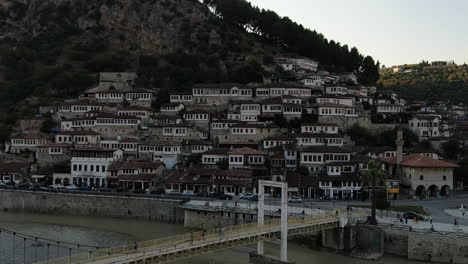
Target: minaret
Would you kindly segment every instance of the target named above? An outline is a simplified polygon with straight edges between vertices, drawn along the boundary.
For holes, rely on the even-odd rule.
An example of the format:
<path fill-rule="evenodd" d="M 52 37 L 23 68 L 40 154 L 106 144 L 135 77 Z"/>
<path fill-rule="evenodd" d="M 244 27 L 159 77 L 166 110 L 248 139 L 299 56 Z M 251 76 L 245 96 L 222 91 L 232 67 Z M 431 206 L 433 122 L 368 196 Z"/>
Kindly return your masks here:
<path fill-rule="evenodd" d="M 397 133 L 397 138 L 395 142 L 396 144 L 397 149 L 396 164 L 396 175 L 399 180 L 401 176 L 400 163 L 402 162 L 403 156 L 403 144 L 404 146 L 403 133 L 402 129 L 399 125 Z"/>

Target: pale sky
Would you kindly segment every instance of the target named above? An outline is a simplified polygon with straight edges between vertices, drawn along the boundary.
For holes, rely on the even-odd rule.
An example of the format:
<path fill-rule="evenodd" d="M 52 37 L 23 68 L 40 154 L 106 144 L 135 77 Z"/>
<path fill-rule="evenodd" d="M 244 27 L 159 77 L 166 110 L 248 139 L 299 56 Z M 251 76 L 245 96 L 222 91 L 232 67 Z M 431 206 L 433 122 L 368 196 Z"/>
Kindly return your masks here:
<path fill-rule="evenodd" d="M 282 16 L 288 16 L 294 21 L 323 34 L 327 39 L 331 39 L 351 47 L 356 46 L 362 54 L 371 56 L 386 66 L 415 63 L 425 60 L 454 60 L 458 64 L 468 63 L 468 0 L 249 0 L 252 4 L 261 8 L 270 9 Z"/>

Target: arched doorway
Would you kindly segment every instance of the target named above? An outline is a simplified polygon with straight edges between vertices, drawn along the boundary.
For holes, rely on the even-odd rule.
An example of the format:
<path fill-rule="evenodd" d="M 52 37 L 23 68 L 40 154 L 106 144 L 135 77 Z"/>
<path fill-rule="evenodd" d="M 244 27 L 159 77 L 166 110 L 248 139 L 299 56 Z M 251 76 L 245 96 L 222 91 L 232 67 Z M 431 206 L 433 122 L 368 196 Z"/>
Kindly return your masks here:
<path fill-rule="evenodd" d="M 425 194 L 425 187 L 421 185 L 419 185 L 415 190 L 415 196 L 424 196 Z"/>
<path fill-rule="evenodd" d="M 60 178 L 56 178 L 54 184 L 61 184 L 62 182 Z"/>
<path fill-rule="evenodd" d="M 450 187 L 448 185 L 444 185 L 444 187 L 443 185 L 440 191 L 440 194 L 444 196 L 448 196 L 450 193 Z"/>
<path fill-rule="evenodd" d="M 428 196 L 437 196 L 438 194 L 438 187 L 435 185 L 431 185 L 430 187 L 429 185 L 428 192 Z"/>
<path fill-rule="evenodd" d="M 70 184 L 70 180 L 68 178 L 64 178 L 63 181 L 63 185 L 65 185 L 66 186 Z"/>

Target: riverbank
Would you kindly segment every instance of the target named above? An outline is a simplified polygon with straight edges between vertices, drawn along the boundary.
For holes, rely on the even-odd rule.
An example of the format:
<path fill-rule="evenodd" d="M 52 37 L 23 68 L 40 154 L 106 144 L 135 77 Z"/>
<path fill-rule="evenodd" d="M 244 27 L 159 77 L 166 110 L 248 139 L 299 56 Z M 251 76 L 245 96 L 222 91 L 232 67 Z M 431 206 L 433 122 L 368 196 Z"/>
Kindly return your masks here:
<path fill-rule="evenodd" d="M 156 197 L 129 197 L 105 195 L 61 193 L 11 190 L 0 190 L 0 210 L 27 213 L 52 214 L 65 215 L 90 216 L 129 218 L 171 223 L 183 223 L 184 217 L 184 211 L 178 205 L 184 200 L 180 199 L 164 199 Z"/>
<path fill-rule="evenodd" d="M 114 245 L 126 244 L 130 242 L 146 240 L 180 234 L 189 231 L 180 224 L 174 224 L 144 221 L 133 219 L 96 217 L 70 216 L 0 212 L 0 227 L 7 227 L 19 232 L 48 237 L 52 239 L 58 238 L 85 244 L 92 244 L 109 245 L 110 241 Z M 314 250 L 305 244 L 289 242 L 288 247 L 288 255 L 290 260 L 300 264 L 316 263 L 339 264 L 346 262 L 348 264 L 369 264 L 373 263 L 386 264 L 416 264 L 421 262 L 410 261 L 394 256 L 384 256 L 380 261 L 364 261 L 337 254 L 328 251 Z M 224 250 L 174 262 L 178 264 L 249 264 L 249 252 L 255 251 L 256 243 L 239 248 Z M 280 244 L 276 241 L 265 243 L 265 254 L 278 257 Z M 5 252 L 11 252 L 11 246 L 0 242 L 0 250 L 3 249 L 2 253 L 3 259 L 0 263 L 5 264 L 14 263 L 10 261 L 5 261 Z M 22 263 L 22 257 L 18 255 L 16 263 Z M 22 244 L 18 242 L 18 253 Z"/>

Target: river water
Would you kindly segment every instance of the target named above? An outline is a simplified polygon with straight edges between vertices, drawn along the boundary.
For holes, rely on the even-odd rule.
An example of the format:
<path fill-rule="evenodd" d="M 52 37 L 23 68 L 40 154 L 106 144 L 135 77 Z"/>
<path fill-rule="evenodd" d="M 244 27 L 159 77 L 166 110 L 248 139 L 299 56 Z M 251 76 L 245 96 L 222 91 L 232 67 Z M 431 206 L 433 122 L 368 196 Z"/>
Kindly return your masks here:
<path fill-rule="evenodd" d="M 32 263 L 38 260 L 44 260 L 48 257 L 52 258 L 58 255 L 63 256 L 70 254 L 69 249 L 59 247 L 58 252 L 56 244 L 47 242 L 34 242 L 34 236 L 55 240 L 66 241 L 94 247 L 107 247 L 131 243 L 138 241 L 179 234 L 189 231 L 181 225 L 142 221 L 127 219 L 67 216 L 31 214 L 0 212 L 0 228 L 14 231 L 20 234 L 32 235 L 31 239 L 24 240 L 21 236 L 15 236 L 13 248 L 13 235 L 4 231 L 0 232 L 0 264 L 21 263 Z M 387 256 L 378 262 L 354 259 L 329 252 L 312 250 L 305 246 L 293 243 L 288 243 L 288 259 L 299 264 L 312 263 L 343 264 L 341 263 L 354 264 L 369 263 L 402 264 L 421 263 L 406 260 L 402 258 Z M 248 252 L 253 251 L 256 245 L 251 245 L 245 247 L 220 251 L 175 262 L 181 264 L 236 264 L 249 263 Z M 279 256 L 279 243 L 269 241 L 265 246 L 265 253 L 274 256 Z M 74 250 L 70 253 L 74 254 L 79 250 Z M 80 250 L 86 247 L 81 245 Z"/>

